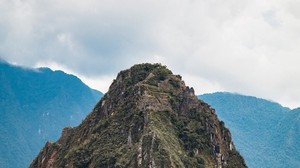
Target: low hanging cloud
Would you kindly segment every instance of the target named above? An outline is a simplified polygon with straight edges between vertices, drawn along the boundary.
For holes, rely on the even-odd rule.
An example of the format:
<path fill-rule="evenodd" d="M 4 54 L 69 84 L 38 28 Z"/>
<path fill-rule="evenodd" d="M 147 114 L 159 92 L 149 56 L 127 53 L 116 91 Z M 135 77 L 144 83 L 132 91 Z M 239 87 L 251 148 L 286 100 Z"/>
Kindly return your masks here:
<path fill-rule="evenodd" d="M 160 62 L 166 65 L 176 73 L 182 74 L 188 85 L 195 87 L 197 93 L 202 93 L 223 90 L 258 96 L 276 101 L 291 107 L 300 106 L 300 69 L 298 65 L 300 61 L 299 55 L 300 51 L 300 13 L 298 8 L 300 4 L 299 0 L 284 0 L 263 2 L 256 0 L 216 0 L 212 1 L 202 0 L 169 0 L 165 1 L 151 0 L 142 1 L 134 0 L 121 1 L 115 0 L 88 0 L 84 1 L 74 0 L 54 1 L 22 0 L 0 0 L 0 57 L 15 63 L 32 67 L 38 65 L 58 65 L 75 73 L 93 83 L 102 82 L 107 84 L 101 86 L 101 90 L 106 92 L 109 75 L 112 79 L 117 72 L 136 63 L 147 62 Z"/>

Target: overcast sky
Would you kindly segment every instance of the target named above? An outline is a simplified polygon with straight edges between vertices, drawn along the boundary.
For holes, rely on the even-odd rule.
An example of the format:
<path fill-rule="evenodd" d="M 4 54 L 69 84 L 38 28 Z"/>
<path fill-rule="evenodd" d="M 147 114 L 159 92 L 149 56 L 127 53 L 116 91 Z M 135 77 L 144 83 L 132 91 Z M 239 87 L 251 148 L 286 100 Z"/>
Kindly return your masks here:
<path fill-rule="evenodd" d="M 194 87 L 197 94 L 219 91 L 227 91 L 260 97 L 275 101 L 290 107 L 300 106 L 300 0 L 154 0 L 13 0 L 0 0 L 0 57 L 12 63 L 33 67 L 42 66 L 48 66 L 54 69 L 61 69 L 75 74 L 92 87 L 106 93 L 110 84 L 120 70 L 126 69 L 136 63 L 151 62 L 160 62 L 168 67 L 176 74 L 182 75 L 187 85 Z"/>

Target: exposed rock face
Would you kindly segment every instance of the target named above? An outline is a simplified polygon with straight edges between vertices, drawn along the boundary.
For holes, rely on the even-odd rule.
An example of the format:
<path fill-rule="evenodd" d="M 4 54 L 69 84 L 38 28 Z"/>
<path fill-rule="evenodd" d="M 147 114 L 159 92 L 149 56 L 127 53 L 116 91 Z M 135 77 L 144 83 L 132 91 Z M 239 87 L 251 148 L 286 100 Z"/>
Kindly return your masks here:
<path fill-rule="evenodd" d="M 78 127 L 64 129 L 62 136 L 56 143 L 47 143 L 35 160 L 31 164 L 30 168 L 39 167 L 66 167 L 70 168 L 77 167 L 167 167 L 209 167 L 213 168 L 232 167 L 246 167 L 243 159 L 235 149 L 228 129 L 224 127 L 224 123 L 218 120 L 214 110 L 207 104 L 197 99 L 192 88 L 186 86 L 179 75 L 173 75 L 171 71 L 159 64 L 142 64 L 134 66 L 128 70 L 121 71 L 110 87 L 108 91 L 94 109 Z"/>

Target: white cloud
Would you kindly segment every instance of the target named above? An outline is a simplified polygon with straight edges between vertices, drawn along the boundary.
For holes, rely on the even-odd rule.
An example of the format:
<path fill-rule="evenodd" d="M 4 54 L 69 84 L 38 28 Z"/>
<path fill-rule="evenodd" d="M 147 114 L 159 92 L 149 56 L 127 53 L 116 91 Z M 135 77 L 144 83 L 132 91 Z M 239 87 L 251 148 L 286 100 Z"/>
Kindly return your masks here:
<path fill-rule="evenodd" d="M 222 90 L 244 93 L 274 100 L 289 106 L 299 106 L 300 98 L 300 70 L 299 65 L 300 23 L 299 2 L 295 0 L 261 1 L 257 0 L 216 0 L 212 1 L 202 0 L 197 1 L 189 0 L 169 0 L 165 1 L 151 0 L 142 1 L 132 0 L 125 1 L 111 0 L 88 0 L 84 1 L 74 0 L 58 1 L 16 0 L 12 1 L 0 0 L 0 55 L 9 61 L 34 67 L 39 62 L 54 63 L 72 71 L 89 81 L 96 79 L 94 83 L 100 82 L 102 92 L 107 90 L 109 81 L 122 69 L 129 68 L 132 64 L 144 62 L 161 62 L 165 64 L 175 72 L 186 76 L 186 83 L 194 87 L 198 93 Z"/>

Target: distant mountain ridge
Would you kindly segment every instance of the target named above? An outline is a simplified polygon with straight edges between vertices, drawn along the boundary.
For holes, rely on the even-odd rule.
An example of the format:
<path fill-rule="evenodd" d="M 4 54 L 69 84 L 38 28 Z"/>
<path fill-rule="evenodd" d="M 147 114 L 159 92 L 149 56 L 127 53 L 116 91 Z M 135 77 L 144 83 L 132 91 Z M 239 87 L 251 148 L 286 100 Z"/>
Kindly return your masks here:
<path fill-rule="evenodd" d="M 210 104 L 216 111 L 219 118 L 225 122 L 227 127 L 231 130 L 234 142 L 242 155 L 243 155 L 247 164 L 251 168 L 257 168 L 255 167 L 267 168 L 271 167 L 278 168 L 286 167 L 289 168 L 295 168 L 300 167 L 300 143 L 299 145 L 300 139 L 300 121 L 299 123 L 300 110 L 296 109 L 292 110 L 277 103 L 259 98 L 226 92 L 216 92 L 218 93 L 206 94 L 197 96 L 202 100 Z"/>
<path fill-rule="evenodd" d="M 85 85 L 82 81 L 73 75 L 66 74 L 62 71 L 53 71 L 48 68 L 39 68 L 35 69 L 22 67 L 9 64 L 3 60 L 0 60 L 0 149 L 0 167 L 11 168 L 20 168 L 27 167 L 31 161 L 48 139 L 57 139 L 60 134 L 60 130 L 66 126 L 75 126 L 80 123 L 85 116 L 91 111 L 95 103 L 103 94 L 98 91 L 94 90 Z"/>
<path fill-rule="evenodd" d="M 19 168 L 27 167 L 40 150 L 47 140 L 56 140 L 60 134 L 63 127 L 68 126 L 77 126 L 82 120 L 92 109 L 94 105 L 102 95 L 102 93 L 89 88 L 76 77 L 72 75 L 67 74 L 62 71 L 53 71 L 48 68 L 39 68 L 35 69 L 22 67 L 9 64 L 0 58 L 0 154 L 0 167 L 11 168 Z M 219 119 L 224 121 L 227 128 L 229 128 L 236 146 L 250 168 L 266 168 L 270 167 L 296 168 L 300 167 L 300 108 L 292 110 L 274 102 L 250 96 L 246 96 L 232 93 L 218 92 L 219 93 L 205 94 L 198 97 L 205 101 L 215 109 Z"/>

